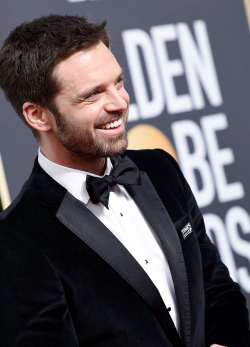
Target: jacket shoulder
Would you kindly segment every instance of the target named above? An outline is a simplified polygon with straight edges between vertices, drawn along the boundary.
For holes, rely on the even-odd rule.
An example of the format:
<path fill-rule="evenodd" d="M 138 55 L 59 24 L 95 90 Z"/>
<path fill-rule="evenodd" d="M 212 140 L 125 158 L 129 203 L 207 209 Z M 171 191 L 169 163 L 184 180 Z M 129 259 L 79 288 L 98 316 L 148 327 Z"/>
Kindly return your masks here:
<path fill-rule="evenodd" d="M 136 151 L 128 150 L 126 154 L 138 167 L 140 171 L 146 172 L 154 187 L 169 213 L 174 222 L 179 219 L 183 215 L 188 213 L 187 183 L 178 164 L 170 154 L 160 149 L 153 150 L 140 150 Z"/>

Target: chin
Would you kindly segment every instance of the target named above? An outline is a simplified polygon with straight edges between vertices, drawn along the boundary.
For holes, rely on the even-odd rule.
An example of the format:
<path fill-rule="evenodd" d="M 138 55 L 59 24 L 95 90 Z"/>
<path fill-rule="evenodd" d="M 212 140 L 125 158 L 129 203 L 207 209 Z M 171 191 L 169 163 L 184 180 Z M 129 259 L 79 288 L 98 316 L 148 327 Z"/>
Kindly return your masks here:
<path fill-rule="evenodd" d="M 127 137 L 119 141 L 110 145 L 111 144 L 104 144 L 100 150 L 95 152 L 94 156 L 101 157 L 116 157 L 121 155 L 126 151 L 128 144 L 128 142 Z"/>

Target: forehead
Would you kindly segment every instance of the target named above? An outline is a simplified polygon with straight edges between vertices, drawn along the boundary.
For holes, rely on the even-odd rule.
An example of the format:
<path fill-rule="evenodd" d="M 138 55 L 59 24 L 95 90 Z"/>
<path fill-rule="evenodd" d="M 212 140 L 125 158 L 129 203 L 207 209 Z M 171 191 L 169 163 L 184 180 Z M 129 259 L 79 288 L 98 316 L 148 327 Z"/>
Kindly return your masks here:
<path fill-rule="evenodd" d="M 102 83 L 109 82 L 109 79 L 112 80 L 113 76 L 117 76 L 121 72 L 121 68 L 116 60 L 114 56 L 108 48 L 101 42 L 101 43 L 95 46 L 87 51 L 81 51 L 74 54 L 68 58 L 57 65 L 54 72 L 62 87 L 62 90 L 70 88 L 77 88 L 81 86 L 89 86 L 96 83 Z"/>

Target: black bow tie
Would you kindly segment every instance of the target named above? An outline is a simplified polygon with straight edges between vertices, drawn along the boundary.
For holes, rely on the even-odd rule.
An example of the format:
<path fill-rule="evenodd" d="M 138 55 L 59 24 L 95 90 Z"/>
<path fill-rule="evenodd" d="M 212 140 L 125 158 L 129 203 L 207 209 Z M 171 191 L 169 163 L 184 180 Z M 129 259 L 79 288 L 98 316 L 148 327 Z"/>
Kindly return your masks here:
<path fill-rule="evenodd" d="M 126 185 L 137 185 L 141 184 L 140 173 L 138 167 L 127 157 L 122 158 L 117 156 L 113 164 L 113 168 L 109 175 L 105 175 L 103 178 L 98 177 L 94 177 L 89 175 L 87 175 L 86 183 L 86 187 L 90 197 L 91 201 L 95 204 L 101 202 L 108 210 L 108 202 L 109 198 L 110 188 L 117 184 Z"/>

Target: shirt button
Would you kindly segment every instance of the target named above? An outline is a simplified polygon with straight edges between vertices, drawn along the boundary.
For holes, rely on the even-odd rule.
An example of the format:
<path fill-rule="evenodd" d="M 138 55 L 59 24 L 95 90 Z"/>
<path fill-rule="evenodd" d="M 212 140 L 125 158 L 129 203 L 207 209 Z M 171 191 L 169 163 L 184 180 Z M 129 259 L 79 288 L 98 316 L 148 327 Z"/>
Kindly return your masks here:
<path fill-rule="evenodd" d="M 149 261 L 145 260 L 145 263 L 148 264 L 148 262 Z"/>
<path fill-rule="evenodd" d="M 124 214 L 120 213 L 120 216 L 123 217 L 123 215 Z"/>

